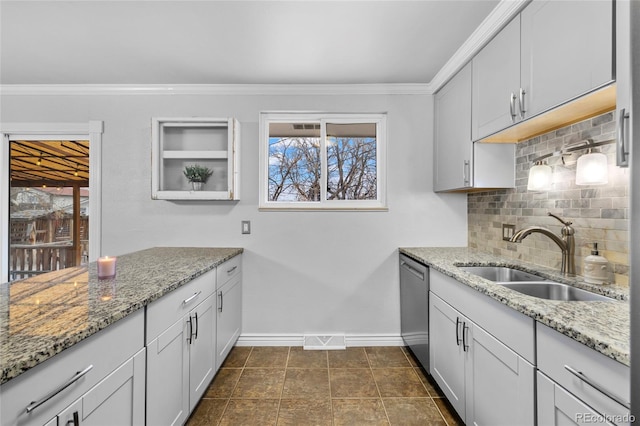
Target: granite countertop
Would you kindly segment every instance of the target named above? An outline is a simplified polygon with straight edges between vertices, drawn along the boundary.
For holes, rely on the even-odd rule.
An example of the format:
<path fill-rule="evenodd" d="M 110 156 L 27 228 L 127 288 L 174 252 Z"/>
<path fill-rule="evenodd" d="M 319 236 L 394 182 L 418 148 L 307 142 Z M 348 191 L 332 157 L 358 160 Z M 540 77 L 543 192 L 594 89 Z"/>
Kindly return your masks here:
<path fill-rule="evenodd" d="M 0 286 L 0 385 L 152 302 L 242 252 L 242 248 L 205 248 L 164 247 L 148 249 L 117 257 L 117 273 L 115 278 L 98 281 L 96 261 L 85 266 L 70 268 L 40 275 Z"/>
<path fill-rule="evenodd" d="M 627 287 L 614 285 L 593 285 L 585 283 L 581 277 L 569 278 L 562 276 L 559 271 L 516 260 L 504 258 L 464 247 L 417 247 L 415 248 L 400 248 L 400 252 L 449 276 L 500 302 L 625 365 L 630 366 L 630 316 Z M 586 302 L 573 301 L 569 302 L 547 300 L 525 295 L 470 273 L 460 270 L 457 266 L 479 266 L 477 265 L 510 266 L 540 275 L 551 280 L 568 284 L 618 299 L 611 302 L 590 301 Z"/>

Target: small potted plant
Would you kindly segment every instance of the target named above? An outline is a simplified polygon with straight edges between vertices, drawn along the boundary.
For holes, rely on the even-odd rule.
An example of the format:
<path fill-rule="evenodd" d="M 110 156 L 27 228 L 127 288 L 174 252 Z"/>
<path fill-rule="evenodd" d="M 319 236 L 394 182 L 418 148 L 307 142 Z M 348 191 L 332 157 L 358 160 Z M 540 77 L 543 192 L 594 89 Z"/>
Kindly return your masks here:
<path fill-rule="evenodd" d="M 187 165 L 184 170 L 184 174 L 187 179 L 191 182 L 193 190 L 197 191 L 201 190 L 204 183 L 206 183 L 209 178 L 214 172 L 206 166 L 201 166 L 196 164 L 194 165 Z"/>

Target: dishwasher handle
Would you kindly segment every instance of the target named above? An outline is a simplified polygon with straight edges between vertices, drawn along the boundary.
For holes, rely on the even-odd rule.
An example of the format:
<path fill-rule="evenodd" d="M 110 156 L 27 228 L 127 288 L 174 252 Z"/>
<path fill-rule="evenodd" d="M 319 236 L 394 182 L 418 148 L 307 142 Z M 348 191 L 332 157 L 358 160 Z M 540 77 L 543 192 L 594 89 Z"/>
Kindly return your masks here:
<path fill-rule="evenodd" d="M 425 272 L 419 270 L 412 266 L 407 262 L 403 260 L 401 260 L 400 265 L 409 271 L 421 280 L 424 281 L 425 279 Z"/>

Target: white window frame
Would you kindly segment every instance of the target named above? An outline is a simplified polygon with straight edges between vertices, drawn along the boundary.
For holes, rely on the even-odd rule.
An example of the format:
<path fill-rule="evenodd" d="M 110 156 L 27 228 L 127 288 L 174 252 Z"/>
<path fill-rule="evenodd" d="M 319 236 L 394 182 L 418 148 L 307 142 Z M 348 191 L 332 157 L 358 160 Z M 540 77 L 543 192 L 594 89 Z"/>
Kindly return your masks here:
<path fill-rule="evenodd" d="M 386 169 L 387 137 L 386 125 L 387 115 L 383 113 L 307 113 L 285 112 L 264 112 L 260 114 L 259 132 L 259 210 L 298 210 L 302 211 L 313 210 L 370 210 L 387 211 L 386 190 Z M 311 123 L 313 122 L 320 124 L 320 151 L 322 168 L 321 173 L 321 192 L 320 201 L 297 201 L 293 202 L 279 201 L 269 201 L 269 123 Z M 326 200 L 327 164 L 326 135 L 326 123 L 333 124 L 346 124 L 369 123 L 376 124 L 376 162 L 377 200 Z"/>
<path fill-rule="evenodd" d="M 101 199 L 102 177 L 101 168 L 102 161 L 101 156 L 102 137 L 104 125 L 102 121 L 90 121 L 83 123 L 0 123 L 0 225 L 2 229 L 0 233 L 0 283 L 8 281 L 9 269 L 9 257 L 8 253 L 9 243 L 8 229 L 9 223 L 9 159 L 10 155 L 9 140 L 14 139 L 39 140 L 81 139 L 89 141 L 90 146 L 89 163 L 89 189 L 91 196 L 89 207 L 90 211 L 89 232 L 89 261 L 94 261 L 101 255 L 102 239 L 101 231 L 102 227 L 101 214 L 102 210 Z"/>

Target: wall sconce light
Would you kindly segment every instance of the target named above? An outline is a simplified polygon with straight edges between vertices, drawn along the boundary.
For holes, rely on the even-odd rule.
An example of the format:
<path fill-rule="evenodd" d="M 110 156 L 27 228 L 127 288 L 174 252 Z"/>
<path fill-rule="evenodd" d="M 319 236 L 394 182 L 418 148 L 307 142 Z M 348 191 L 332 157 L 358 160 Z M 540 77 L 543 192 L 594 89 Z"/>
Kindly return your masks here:
<path fill-rule="evenodd" d="M 532 191 L 542 191 L 547 190 L 551 188 L 552 178 L 552 169 L 550 165 L 545 164 L 541 161 L 537 161 L 529 170 L 529 176 L 528 181 L 527 190 Z"/>
<path fill-rule="evenodd" d="M 564 147 L 559 151 L 543 155 L 533 160 L 534 165 L 530 168 L 527 189 L 533 191 L 541 191 L 550 189 L 552 180 L 552 168 L 544 164 L 543 160 L 550 157 L 560 156 L 564 165 L 564 156 L 576 151 L 587 150 L 586 154 L 580 156 L 577 161 L 575 185 L 600 185 L 608 183 L 608 165 L 607 156 L 602 153 L 593 152 L 593 148 L 604 145 L 610 144 L 615 142 L 615 140 L 610 140 L 595 142 L 590 139 L 589 139 Z"/>
<path fill-rule="evenodd" d="M 608 183 L 608 164 L 606 154 L 593 152 L 591 148 L 588 148 L 587 153 L 579 157 L 577 161 L 575 185 L 600 185 Z"/>

